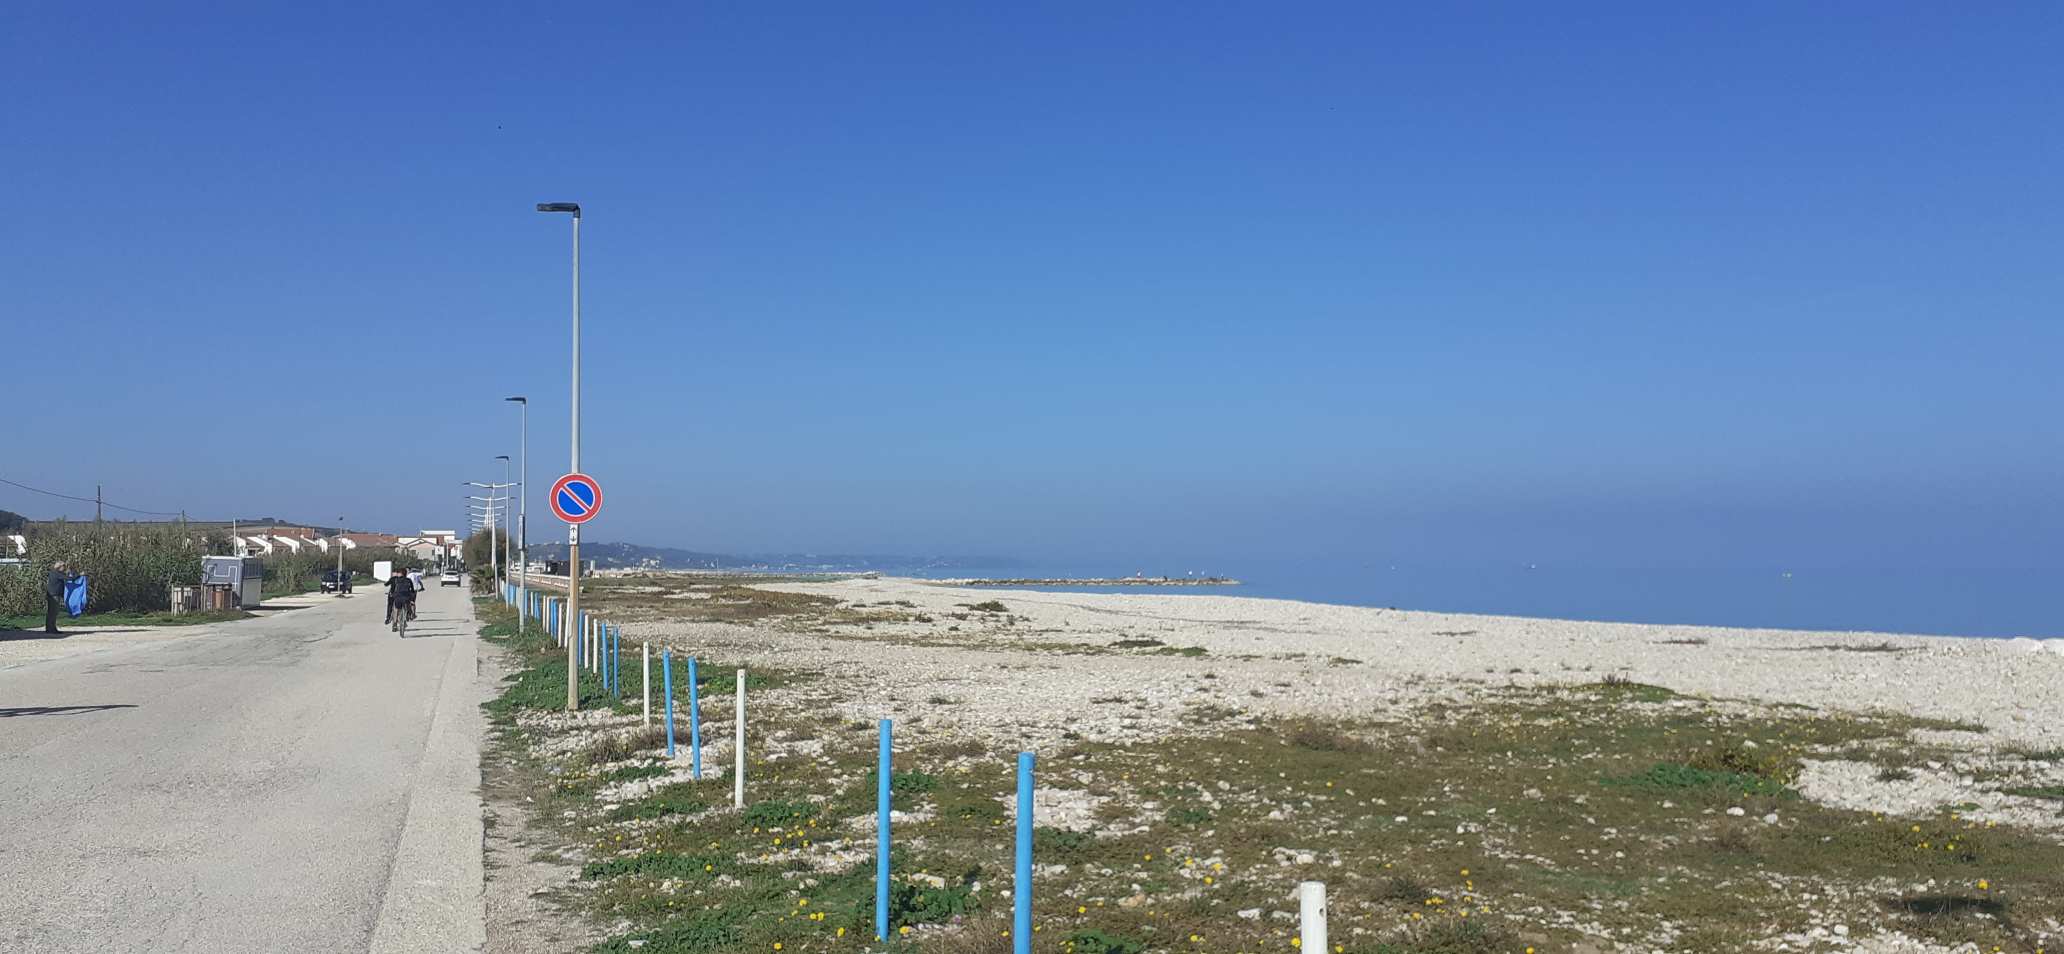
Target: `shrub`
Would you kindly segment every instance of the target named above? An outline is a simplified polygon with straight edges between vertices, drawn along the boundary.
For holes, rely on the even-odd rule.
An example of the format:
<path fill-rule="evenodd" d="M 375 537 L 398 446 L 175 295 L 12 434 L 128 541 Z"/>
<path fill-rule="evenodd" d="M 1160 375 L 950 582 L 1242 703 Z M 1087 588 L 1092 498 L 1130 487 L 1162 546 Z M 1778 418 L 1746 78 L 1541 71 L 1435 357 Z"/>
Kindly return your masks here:
<path fill-rule="evenodd" d="M 897 882 L 891 885 L 889 901 L 889 918 L 891 932 L 900 926 L 936 923 L 967 914 L 976 908 L 977 900 L 967 883 L 949 884 L 942 888 L 908 882 Z"/>
<path fill-rule="evenodd" d="M 1787 786 L 1796 781 L 1802 768 L 1798 760 L 1779 749 L 1753 749 L 1739 741 L 1698 748 L 1685 761 L 1690 767 L 1715 772 L 1748 775 Z"/>

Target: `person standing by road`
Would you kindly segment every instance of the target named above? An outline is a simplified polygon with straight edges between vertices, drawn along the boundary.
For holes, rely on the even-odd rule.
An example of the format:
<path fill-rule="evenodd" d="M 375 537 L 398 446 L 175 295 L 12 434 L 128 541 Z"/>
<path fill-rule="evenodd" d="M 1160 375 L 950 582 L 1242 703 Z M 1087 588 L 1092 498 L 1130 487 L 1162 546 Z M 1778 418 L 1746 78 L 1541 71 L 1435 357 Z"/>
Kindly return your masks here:
<path fill-rule="evenodd" d="M 60 607 L 65 598 L 68 579 L 65 562 L 55 560 L 50 566 L 45 580 L 46 614 L 45 634 L 58 634 L 57 621 Z"/>

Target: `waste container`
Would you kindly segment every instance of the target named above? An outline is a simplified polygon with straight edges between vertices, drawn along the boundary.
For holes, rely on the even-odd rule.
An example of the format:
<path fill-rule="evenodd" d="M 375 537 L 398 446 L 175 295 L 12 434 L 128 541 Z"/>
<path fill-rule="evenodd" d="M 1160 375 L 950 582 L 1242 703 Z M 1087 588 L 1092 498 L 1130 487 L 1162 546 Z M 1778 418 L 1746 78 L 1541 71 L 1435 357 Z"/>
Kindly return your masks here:
<path fill-rule="evenodd" d="M 231 593 L 231 604 L 223 609 L 258 607 L 262 600 L 263 564 L 259 559 L 246 557 L 206 556 L 202 559 L 202 583 L 212 588 L 225 585 Z"/>

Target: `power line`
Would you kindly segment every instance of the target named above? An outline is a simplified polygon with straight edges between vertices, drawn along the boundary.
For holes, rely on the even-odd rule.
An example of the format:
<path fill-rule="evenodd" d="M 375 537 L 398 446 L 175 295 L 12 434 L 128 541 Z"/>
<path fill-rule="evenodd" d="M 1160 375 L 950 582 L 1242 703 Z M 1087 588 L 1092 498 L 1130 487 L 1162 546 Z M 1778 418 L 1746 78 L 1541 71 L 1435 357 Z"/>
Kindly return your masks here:
<path fill-rule="evenodd" d="M 109 503 L 99 499 L 83 497 L 49 491 L 27 485 L 1 477 L 0 482 L 24 490 L 56 498 L 85 503 L 90 503 L 109 508 L 142 515 L 174 517 L 182 516 L 183 512 L 178 511 L 170 512 L 152 511 Z"/>

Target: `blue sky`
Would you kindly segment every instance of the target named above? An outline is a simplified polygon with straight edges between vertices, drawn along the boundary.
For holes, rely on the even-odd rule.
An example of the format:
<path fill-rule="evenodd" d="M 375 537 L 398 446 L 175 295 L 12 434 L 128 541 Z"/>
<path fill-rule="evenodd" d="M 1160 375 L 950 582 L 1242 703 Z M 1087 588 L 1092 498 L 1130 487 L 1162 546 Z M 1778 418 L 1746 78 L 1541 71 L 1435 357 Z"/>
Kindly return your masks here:
<path fill-rule="evenodd" d="M 1586 566 L 2058 566 L 2064 209 L 2064 14 L 2055 5 L 1747 4 L 1703 12 L 1630 5 L 794 5 L 784 6 L 453 5 L 188 7 L 29 3 L 0 14 L 0 180 L 8 184 L 0 267 L 12 410 L 0 442 L 0 477 L 149 507 L 409 528 L 457 523 L 464 479 L 499 478 L 492 455 L 515 452 L 514 392 L 532 396 L 533 536 L 554 534 L 540 491 L 567 461 L 567 222 L 530 211 L 542 199 L 584 203 L 584 461 L 609 494 L 591 537 L 734 551 L 971 552 L 1152 561 L 1303 556 Z M 0 507 L 48 516 L 51 504 L 0 487 Z"/>

